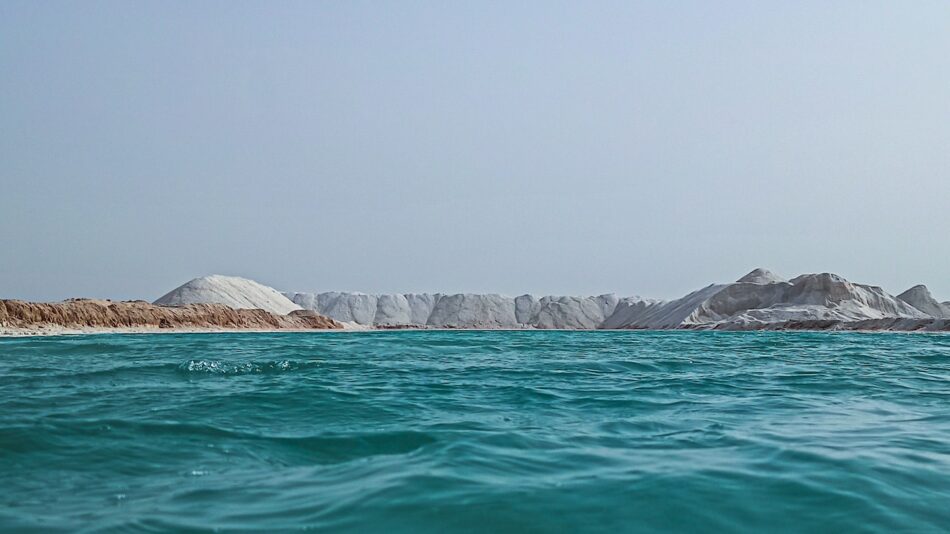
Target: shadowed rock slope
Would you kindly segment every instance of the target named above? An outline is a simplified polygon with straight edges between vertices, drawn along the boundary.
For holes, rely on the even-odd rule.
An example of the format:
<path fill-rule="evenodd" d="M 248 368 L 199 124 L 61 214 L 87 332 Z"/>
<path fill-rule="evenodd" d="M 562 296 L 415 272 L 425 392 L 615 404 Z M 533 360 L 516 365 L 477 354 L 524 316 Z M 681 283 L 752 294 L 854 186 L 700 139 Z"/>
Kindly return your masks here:
<path fill-rule="evenodd" d="M 928 288 L 923 285 L 917 285 L 898 295 L 897 298 L 909 304 L 915 308 L 932 316 L 938 318 L 950 318 L 950 303 L 942 303 L 937 301 L 931 294 Z"/>

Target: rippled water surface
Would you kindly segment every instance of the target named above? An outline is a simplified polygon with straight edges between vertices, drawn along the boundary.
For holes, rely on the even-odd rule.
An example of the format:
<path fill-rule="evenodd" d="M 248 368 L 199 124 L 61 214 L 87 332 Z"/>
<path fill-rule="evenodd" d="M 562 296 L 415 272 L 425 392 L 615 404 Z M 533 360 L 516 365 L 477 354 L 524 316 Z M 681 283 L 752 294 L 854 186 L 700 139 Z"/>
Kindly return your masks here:
<path fill-rule="evenodd" d="M 950 335 L 825 333 L 603 332 L 419 332 L 113 335 L 0 339 L 0 530 L 71 531 L 262 530 L 555 532 L 589 531 L 842 532 L 940 531 L 950 527 Z"/>

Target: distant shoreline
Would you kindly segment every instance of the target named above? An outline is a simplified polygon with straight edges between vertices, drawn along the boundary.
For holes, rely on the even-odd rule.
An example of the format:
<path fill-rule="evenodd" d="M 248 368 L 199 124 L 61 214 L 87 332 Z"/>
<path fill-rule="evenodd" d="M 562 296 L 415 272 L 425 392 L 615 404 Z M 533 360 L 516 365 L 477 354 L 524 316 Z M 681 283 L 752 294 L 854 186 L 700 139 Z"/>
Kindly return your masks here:
<path fill-rule="evenodd" d="M 60 328 L 8 328 L 0 327 L 0 338 L 45 337 L 54 337 L 84 335 L 117 334 L 139 335 L 146 334 L 217 334 L 240 333 L 283 333 L 326 332 L 352 332 L 354 329 L 250 329 L 234 328 L 230 329 L 200 328 L 189 329 L 165 328 L 70 328 L 66 327 Z"/>
<path fill-rule="evenodd" d="M 281 328 L 269 329 L 235 328 L 71 328 L 65 327 L 19 328 L 0 327 L 0 338 L 52 337 L 98 335 L 199 334 L 264 334 L 337 333 L 342 334 L 363 333 L 410 332 L 579 332 L 602 333 L 637 332 L 696 332 L 729 333 L 791 332 L 812 333 L 861 333 L 950 334 L 950 323 L 944 322 L 936 328 L 850 328 L 847 324 L 829 328 L 790 327 L 750 328 L 743 329 L 698 327 L 618 329 L 548 329 L 526 328 L 453 328 L 429 327 L 384 328 L 348 327 L 337 329 Z"/>

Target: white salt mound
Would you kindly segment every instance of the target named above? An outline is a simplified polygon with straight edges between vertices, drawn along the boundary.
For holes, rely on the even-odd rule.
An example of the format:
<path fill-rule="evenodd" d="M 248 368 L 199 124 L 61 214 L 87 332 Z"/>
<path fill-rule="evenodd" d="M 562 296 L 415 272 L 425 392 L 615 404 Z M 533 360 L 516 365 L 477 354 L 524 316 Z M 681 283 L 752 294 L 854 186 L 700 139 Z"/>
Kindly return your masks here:
<path fill-rule="evenodd" d="M 153 304 L 165 306 L 182 306 L 192 304 L 221 304 L 238 309 L 261 309 L 275 314 L 284 315 L 302 308 L 274 289 L 251 280 L 234 276 L 212 275 L 194 279 L 168 293 L 155 301 Z"/>

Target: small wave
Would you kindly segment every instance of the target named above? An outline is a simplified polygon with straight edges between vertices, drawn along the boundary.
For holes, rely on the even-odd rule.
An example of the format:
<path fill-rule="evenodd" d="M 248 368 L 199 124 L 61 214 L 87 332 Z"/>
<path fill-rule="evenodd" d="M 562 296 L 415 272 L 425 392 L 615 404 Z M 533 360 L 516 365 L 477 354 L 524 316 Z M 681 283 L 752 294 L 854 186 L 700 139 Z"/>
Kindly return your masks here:
<path fill-rule="evenodd" d="M 191 374 L 224 375 L 272 374 L 297 371 L 317 366 L 320 362 L 314 361 L 299 362 L 288 360 L 282 360 L 263 362 L 235 362 L 219 360 L 190 360 L 178 366 L 179 371 Z"/>

